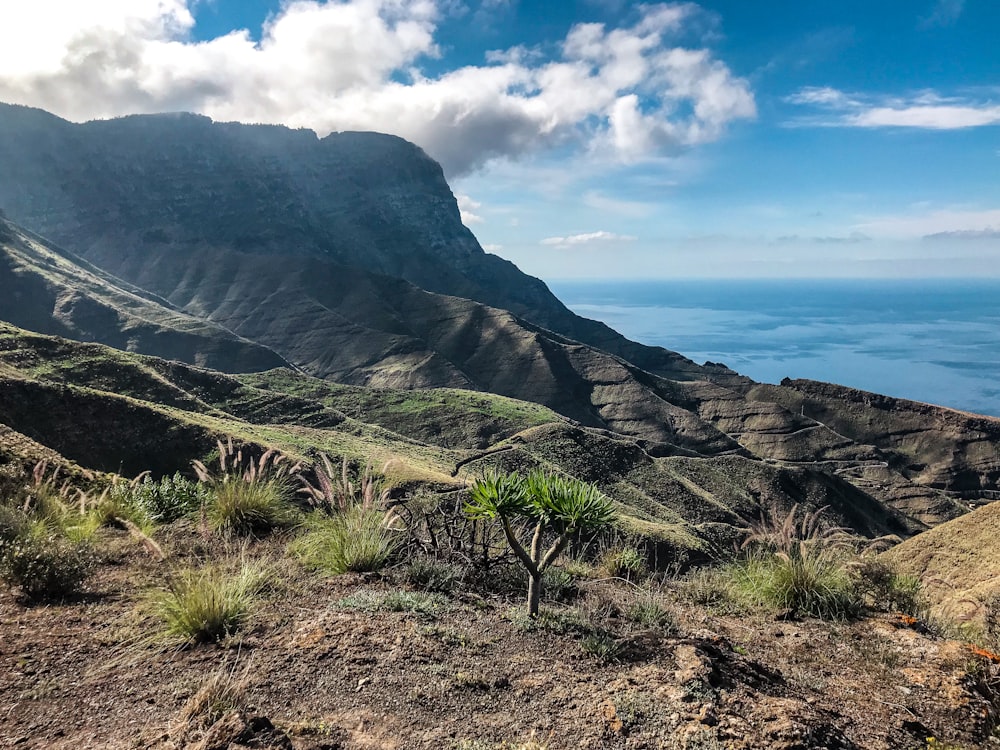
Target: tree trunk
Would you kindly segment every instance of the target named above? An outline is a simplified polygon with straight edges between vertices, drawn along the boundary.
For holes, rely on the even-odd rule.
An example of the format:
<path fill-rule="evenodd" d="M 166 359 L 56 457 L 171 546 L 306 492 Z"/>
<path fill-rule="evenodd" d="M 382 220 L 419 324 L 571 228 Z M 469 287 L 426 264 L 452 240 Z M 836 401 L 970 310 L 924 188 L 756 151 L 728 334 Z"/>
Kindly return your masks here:
<path fill-rule="evenodd" d="M 529 573 L 528 592 L 528 613 L 529 617 L 534 618 L 538 616 L 541 587 L 541 575 L 534 576 Z"/>

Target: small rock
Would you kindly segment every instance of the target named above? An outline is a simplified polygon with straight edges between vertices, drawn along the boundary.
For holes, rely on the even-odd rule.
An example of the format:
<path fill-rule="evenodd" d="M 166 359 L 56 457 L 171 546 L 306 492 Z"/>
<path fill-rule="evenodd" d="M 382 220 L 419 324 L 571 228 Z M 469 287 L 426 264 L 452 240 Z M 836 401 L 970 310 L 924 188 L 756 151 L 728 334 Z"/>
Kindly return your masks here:
<path fill-rule="evenodd" d="M 709 704 L 702 705 L 702 707 L 698 715 L 698 721 L 702 724 L 708 726 L 716 726 L 719 722 L 717 715 Z"/>

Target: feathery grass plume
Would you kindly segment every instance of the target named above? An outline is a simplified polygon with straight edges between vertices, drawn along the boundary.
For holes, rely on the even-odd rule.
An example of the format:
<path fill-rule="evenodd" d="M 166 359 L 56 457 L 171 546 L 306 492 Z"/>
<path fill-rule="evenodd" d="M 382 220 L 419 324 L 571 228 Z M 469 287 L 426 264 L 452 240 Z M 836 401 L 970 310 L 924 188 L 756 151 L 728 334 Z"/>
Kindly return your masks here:
<path fill-rule="evenodd" d="M 352 478 L 349 461 L 346 456 L 342 459 L 340 471 L 336 471 L 331 460 L 325 453 L 320 453 L 321 465 L 313 468 L 316 479 L 315 486 L 300 472 L 298 476 L 303 485 L 300 490 L 307 498 L 311 505 L 332 513 L 360 506 L 367 509 L 386 506 L 390 496 L 390 488 L 386 486 L 383 478 L 392 462 L 386 463 L 380 474 L 376 474 L 370 462 L 361 471 L 356 483 Z"/>
<path fill-rule="evenodd" d="M 389 488 L 384 486 L 382 477 L 374 473 L 370 464 L 366 465 L 356 483 L 351 480 L 347 458 L 342 461 L 339 483 L 334 482 L 333 464 L 325 454 L 321 454 L 322 466 L 315 468 L 317 487 L 300 475 L 304 491 L 313 505 L 325 512 L 307 522 L 308 532 L 289 547 L 306 565 L 327 573 L 337 575 L 348 572 L 370 572 L 382 569 L 395 554 L 401 543 L 399 531 L 393 524 L 397 517 L 385 508 L 389 499 Z"/>
<path fill-rule="evenodd" d="M 192 464 L 199 478 L 211 491 L 202 506 L 202 513 L 214 530 L 221 534 L 242 536 L 268 533 L 274 529 L 292 525 L 298 517 L 291 503 L 293 478 L 301 469 L 301 464 L 292 464 L 287 457 L 272 449 L 267 450 L 256 460 L 250 449 L 243 447 L 235 448 L 231 440 L 226 443 L 218 441 L 220 474 L 215 477 L 202 462 L 195 460 Z"/>
<path fill-rule="evenodd" d="M 169 577 L 165 588 L 155 591 L 151 596 L 151 609 L 163 623 L 163 635 L 170 641 L 185 645 L 216 641 L 239 631 L 249 618 L 257 599 L 267 580 L 267 571 L 262 564 L 242 561 L 235 572 L 220 564 L 181 569 Z"/>
<path fill-rule="evenodd" d="M 827 619 L 843 619 L 857 613 L 864 602 L 848 569 L 854 555 L 852 540 L 842 527 L 824 527 L 820 518 L 827 508 L 820 508 L 799 518 L 798 511 L 799 506 L 795 504 L 784 519 L 770 518 L 755 526 L 742 545 L 746 556 L 731 564 L 725 571 L 739 593 L 754 603 L 790 610 L 797 614 Z"/>

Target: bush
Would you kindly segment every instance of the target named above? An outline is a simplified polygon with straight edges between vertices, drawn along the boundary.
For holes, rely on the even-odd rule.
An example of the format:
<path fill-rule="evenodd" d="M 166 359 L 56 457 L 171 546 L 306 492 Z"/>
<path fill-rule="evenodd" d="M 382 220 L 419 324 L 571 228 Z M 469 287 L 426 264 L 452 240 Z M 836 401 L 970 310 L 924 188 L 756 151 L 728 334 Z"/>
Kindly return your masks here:
<path fill-rule="evenodd" d="M 11 541 L 19 537 L 25 536 L 29 534 L 32 526 L 30 518 L 20 509 L 0 504 L 0 543 Z"/>
<path fill-rule="evenodd" d="M 382 569 L 392 556 L 398 544 L 397 534 L 387 526 L 385 514 L 378 509 L 356 506 L 331 516 L 310 520 L 310 530 L 291 545 L 291 551 L 307 565 L 323 572 L 336 575 L 348 572 L 370 572 Z"/>
<path fill-rule="evenodd" d="M 738 592 L 750 602 L 778 609 L 789 609 L 795 614 L 827 619 L 844 619 L 858 613 L 864 603 L 846 569 L 844 560 L 836 555 L 815 553 L 791 556 L 765 553 L 757 551 L 730 565 L 726 571 Z"/>
<path fill-rule="evenodd" d="M 235 573 L 218 566 L 209 566 L 197 569 L 184 569 L 173 575 L 165 588 L 152 594 L 152 610 L 164 623 L 164 632 L 168 639 L 188 644 L 217 641 L 238 631 L 246 622 L 256 600 L 266 581 L 266 572 L 260 565 L 243 563 Z"/>
<path fill-rule="evenodd" d="M 42 526 L 31 533 L 0 542 L 0 574 L 7 583 L 20 589 L 25 597 L 33 601 L 67 599 L 79 594 L 83 584 L 94 568 L 94 557 L 89 547 L 49 532 Z"/>
<path fill-rule="evenodd" d="M 645 554 L 633 547 L 625 547 L 609 551 L 602 559 L 602 565 L 607 571 L 610 576 L 632 581 L 644 575 L 647 571 L 647 562 Z"/>
<path fill-rule="evenodd" d="M 888 611 L 896 611 L 915 617 L 927 617 L 928 605 L 922 593 L 922 585 L 920 579 L 914 576 L 899 574 L 894 567 L 880 559 L 868 557 L 861 559 L 854 570 L 857 588 L 867 605 L 873 608 Z"/>
<path fill-rule="evenodd" d="M 118 514 L 144 529 L 149 523 L 166 524 L 190 514 L 209 502 L 212 497 L 206 486 L 188 479 L 176 472 L 172 477 L 164 477 L 155 482 L 147 473 L 142 478 L 128 483 L 118 482 L 112 485 L 103 501 L 98 506 L 99 515 L 107 519 L 110 511 L 118 510 Z"/>

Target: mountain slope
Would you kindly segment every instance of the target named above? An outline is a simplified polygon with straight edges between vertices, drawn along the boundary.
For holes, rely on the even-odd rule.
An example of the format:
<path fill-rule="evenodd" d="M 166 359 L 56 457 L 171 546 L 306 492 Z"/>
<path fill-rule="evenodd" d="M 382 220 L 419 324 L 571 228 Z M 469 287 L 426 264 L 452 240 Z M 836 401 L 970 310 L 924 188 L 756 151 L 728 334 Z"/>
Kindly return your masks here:
<path fill-rule="evenodd" d="M 573 315 L 539 280 L 524 274 L 509 262 L 484 252 L 470 231 L 462 225 L 458 207 L 439 166 L 416 147 L 398 138 L 372 133 L 335 133 L 321 140 L 308 130 L 217 123 L 192 115 L 138 116 L 74 125 L 39 110 L 0 104 L 0 167 L 7 178 L 0 185 L 0 204 L 13 219 L 122 277 L 146 287 L 134 274 L 135 265 L 161 266 L 180 256 L 228 249 L 243 253 L 318 257 L 340 265 L 404 279 L 429 291 L 467 298 L 510 311 L 544 327 L 618 355 L 649 371 L 675 379 L 702 378 L 707 371 L 673 352 L 632 343 L 603 324 Z M 735 374 L 719 369 L 714 375 L 730 381 Z"/>
<path fill-rule="evenodd" d="M 263 346 L 237 336 L 216 324 L 193 317 L 174 308 L 165 301 L 115 278 L 68 252 L 56 247 L 0 218 L 0 310 L 0 319 L 37 331 L 62 335 L 85 341 L 96 341 L 125 350 L 147 353 L 229 371 L 259 371 L 288 365 L 279 355 Z"/>
<path fill-rule="evenodd" d="M 319 451 L 381 466 L 390 461 L 394 481 L 457 489 L 487 466 L 555 469 L 597 484 L 621 505 L 626 529 L 659 541 L 662 555 L 686 557 L 728 547 L 747 525 L 771 510 L 785 511 L 796 503 L 812 507 L 831 506 L 831 519 L 867 536 L 913 533 L 920 526 L 841 479 L 808 467 L 779 467 L 742 456 L 699 458 L 678 449 L 676 455 L 653 455 L 634 439 L 575 425 L 544 408 L 484 393 L 424 391 L 376 392 L 332 384 L 285 370 L 235 377 L 182 364 L 28 332 L 0 323 L 0 424 L 88 468 L 134 474 L 148 469 L 161 474 L 187 468 L 193 458 L 206 459 L 219 438 L 278 449 L 305 461 Z M 386 401 L 404 405 L 406 436 L 390 428 L 400 426 L 386 409 Z M 350 417 L 338 405 L 355 413 Z"/>

